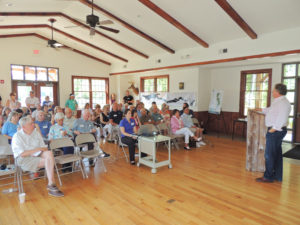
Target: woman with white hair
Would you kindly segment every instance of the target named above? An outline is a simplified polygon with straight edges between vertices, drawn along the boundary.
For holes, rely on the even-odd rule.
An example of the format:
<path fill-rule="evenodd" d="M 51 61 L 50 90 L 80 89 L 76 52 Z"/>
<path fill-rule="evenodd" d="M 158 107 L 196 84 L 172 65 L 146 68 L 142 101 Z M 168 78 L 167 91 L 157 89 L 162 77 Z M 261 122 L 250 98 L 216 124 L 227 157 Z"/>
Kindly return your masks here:
<path fill-rule="evenodd" d="M 54 118 L 56 122 L 53 126 L 51 126 L 48 137 L 50 142 L 53 140 L 61 138 L 72 138 L 73 136 L 73 135 L 71 131 L 68 127 L 63 125 L 64 117 L 65 117 L 63 113 L 60 112 L 55 114 Z M 67 147 L 63 147 L 62 150 L 64 153 L 65 154 L 73 154 L 74 152 L 74 148 L 69 146 Z M 71 171 L 73 169 L 71 168 L 70 167 L 71 163 L 69 163 L 62 165 L 64 166 L 62 167 L 67 169 L 63 169 L 63 172 Z"/>
<path fill-rule="evenodd" d="M 11 144 L 11 140 L 13 136 L 17 131 L 18 128 L 19 116 L 18 112 L 12 111 L 14 112 L 10 112 L 7 120 L 4 124 L 2 130 L 2 134 L 8 138 L 9 142 L 9 144 Z"/>

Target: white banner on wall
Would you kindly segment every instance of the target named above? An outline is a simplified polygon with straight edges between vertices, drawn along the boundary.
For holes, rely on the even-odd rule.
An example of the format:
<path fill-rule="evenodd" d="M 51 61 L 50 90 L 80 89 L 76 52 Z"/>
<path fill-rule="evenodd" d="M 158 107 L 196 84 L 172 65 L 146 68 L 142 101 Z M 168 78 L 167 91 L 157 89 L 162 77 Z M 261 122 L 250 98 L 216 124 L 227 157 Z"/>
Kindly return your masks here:
<path fill-rule="evenodd" d="M 210 101 L 209 108 L 208 112 L 214 114 L 220 114 L 222 105 L 223 97 L 223 91 L 221 90 L 212 90 L 211 97 Z"/>
<path fill-rule="evenodd" d="M 190 109 L 195 110 L 197 110 L 196 102 L 196 94 L 193 92 L 187 92 L 167 93 L 150 93 L 142 92 L 144 93 L 140 93 L 140 101 L 144 103 L 146 108 L 148 109 L 152 106 L 151 105 L 152 102 L 156 102 L 159 108 L 160 108 L 163 103 L 166 103 L 169 107 L 171 109 L 177 109 L 181 110 L 183 105 L 183 103 L 188 103 L 190 107 Z"/>

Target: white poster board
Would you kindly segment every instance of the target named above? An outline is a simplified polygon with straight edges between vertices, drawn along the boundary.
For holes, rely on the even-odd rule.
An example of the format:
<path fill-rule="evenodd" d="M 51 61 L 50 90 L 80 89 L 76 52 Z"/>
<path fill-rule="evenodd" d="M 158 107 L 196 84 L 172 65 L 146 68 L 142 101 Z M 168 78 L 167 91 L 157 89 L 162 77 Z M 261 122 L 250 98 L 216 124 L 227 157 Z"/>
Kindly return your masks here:
<path fill-rule="evenodd" d="M 211 97 L 210 101 L 209 108 L 208 112 L 214 114 L 220 114 L 221 112 L 222 103 L 223 99 L 223 91 L 221 90 L 212 90 Z"/>
<path fill-rule="evenodd" d="M 141 93 L 140 94 L 140 101 L 144 103 L 145 107 L 145 108 L 149 109 L 151 106 L 151 102 L 156 102 L 159 108 L 160 108 L 163 103 L 166 103 L 169 107 L 169 109 L 177 109 L 181 110 L 184 102 L 189 104 L 189 108 L 193 110 L 197 110 L 196 102 L 196 94 L 193 92 L 186 92 L 166 93 L 149 93 L 143 92 Z"/>

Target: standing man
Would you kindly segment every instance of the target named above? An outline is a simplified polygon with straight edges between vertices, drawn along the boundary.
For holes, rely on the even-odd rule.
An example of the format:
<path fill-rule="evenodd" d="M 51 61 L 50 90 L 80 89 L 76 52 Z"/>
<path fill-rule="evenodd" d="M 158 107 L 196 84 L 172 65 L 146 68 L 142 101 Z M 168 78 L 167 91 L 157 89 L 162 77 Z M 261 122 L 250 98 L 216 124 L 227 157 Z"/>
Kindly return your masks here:
<path fill-rule="evenodd" d="M 73 95 L 71 92 L 69 99 L 66 101 L 65 106 L 66 107 L 70 108 L 71 109 L 74 116 L 76 116 L 77 112 L 78 104 L 76 100 L 75 99 L 74 93 Z"/>
<path fill-rule="evenodd" d="M 265 113 L 265 123 L 268 128 L 268 131 L 266 135 L 265 161 L 265 168 L 264 176 L 256 179 L 257 182 L 273 183 L 275 179 L 281 183 L 283 174 L 282 150 L 282 141 L 285 136 L 287 132 L 288 117 L 291 110 L 291 106 L 289 102 L 285 96 L 287 92 L 287 88 L 286 85 L 280 83 L 275 85 L 275 87 L 272 92 L 274 100 L 269 108 L 261 109 L 256 110 Z"/>
<path fill-rule="evenodd" d="M 128 90 L 126 90 L 126 94 L 123 98 L 124 104 L 128 103 L 126 104 L 131 105 L 133 105 L 134 101 L 134 99 L 132 95 L 131 96 Z"/>
<path fill-rule="evenodd" d="M 34 91 L 30 91 L 30 96 L 26 98 L 25 102 L 27 107 L 31 112 L 31 113 L 35 111 L 38 104 L 39 106 L 40 102 L 38 98 L 34 96 Z"/>

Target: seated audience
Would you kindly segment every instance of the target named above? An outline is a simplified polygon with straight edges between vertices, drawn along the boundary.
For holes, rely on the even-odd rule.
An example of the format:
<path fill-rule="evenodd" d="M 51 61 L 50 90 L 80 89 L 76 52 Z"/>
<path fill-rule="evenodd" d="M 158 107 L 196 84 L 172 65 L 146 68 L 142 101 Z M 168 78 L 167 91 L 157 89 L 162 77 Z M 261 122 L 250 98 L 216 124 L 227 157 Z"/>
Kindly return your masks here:
<path fill-rule="evenodd" d="M 114 93 L 112 93 L 110 97 L 110 105 L 113 105 L 116 101 L 116 94 Z"/>
<path fill-rule="evenodd" d="M 180 116 L 179 110 L 175 109 L 173 111 L 173 115 L 171 119 L 171 129 L 173 133 L 178 135 L 183 134 L 185 137 L 185 145 L 184 149 L 189 150 L 190 150 L 189 143 L 189 138 L 191 137 L 196 141 L 200 141 L 201 139 L 202 138 L 197 138 L 192 132 L 189 128 L 185 127 L 184 126 Z"/>
<path fill-rule="evenodd" d="M 37 120 L 37 115 L 38 111 L 41 111 L 42 109 L 41 105 L 39 104 L 37 105 L 36 106 L 36 110 L 32 112 L 31 117 L 32 115 L 33 120 Z"/>
<path fill-rule="evenodd" d="M 122 110 L 121 110 L 124 115 L 125 112 L 129 107 L 128 103 L 125 103 L 122 108 Z M 132 105 L 131 104 L 131 106 L 132 106 Z"/>
<path fill-rule="evenodd" d="M 77 118 L 74 118 L 72 110 L 69 108 L 65 108 L 65 117 L 63 122 L 64 126 L 68 127 L 68 129 L 73 130 L 76 119 Z"/>
<path fill-rule="evenodd" d="M 10 113 L 7 120 L 4 124 L 2 130 L 2 134 L 8 138 L 9 144 L 11 144 L 11 140 L 13 136 L 17 131 L 18 128 L 19 116 L 17 112 L 13 111 L 14 112 L 10 112 Z"/>
<path fill-rule="evenodd" d="M 11 111 L 11 109 L 7 107 L 5 107 L 2 112 L 3 120 L 6 121 L 7 121 L 8 118 Z"/>
<path fill-rule="evenodd" d="M 170 120 L 171 116 L 170 115 L 169 106 L 165 103 L 163 103 L 161 107 L 161 111 L 160 112 L 163 117 L 165 123 L 166 122 L 168 124 L 170 124 Z"/>
<path fill-rule="evenodd" d="M 2 115 L 0 115 L 0 134 L 2 134 L 2 130 L 4 123 Z"/>
<path fill-rule="evenodd" d="M 2 105 L 0 105 L 0 116 L 2 116 L 3 110 L 4 109 Z"/>
<path fill-rule="evenodd" d="M 19 104 L 17 103 L 19 103 L 16 98 L 16 93 L 12 93 L 14 92 L 10 93 L 10 97 L 7 101 L 6 103 L 6 107 L 10 108 L 11 110 L 15 110 L 19 108 Z"/>
<path fill-rule="evenodd" d="M 24 117 L 31 114 L 30 113 L 30 112 L 28 108 L 26 107 L 22 107 L 23 114 L 23 118 Z"/>
<path fill-rule="evenodd" d="M 73 129 L 74 135 L 78 135 L 82 133 L 91 133 L 95 135 L 96 133 L 96 129 L 92 121 L 89 120 L 90 116 L 90 113 L 88 109 L 85 109 L 83 113 L 83 117 L 75 121 Z M 89 146 L 88 147 L 89 150 L 94 149 L 94 143 L 85 143 Z M 109 157 L 110 155 L 104 152 L 104 157 Z M 90 159 L 90 164 L 93 165 L 93 161 L 91 160 Z M 95 136 L 95 140 L 96 142 L 96 138 Z"/>
<path fill-rule="evenodd" d="M 182 110 L 180 111 L 180 115 L 182 115 L 184 111 L 185 108 L 189 108 L 189 104 L 188 103 L 184 103 L 183 106 Z M 193 115 L 191 116 L 194 117 L 194 113 L 193 110 L 189 109 L 189 115 Z"/>
<path fill-rule="evenodd" d="M 96 104 L 95 107 L 96 118 L 100 118 L 101 112 L 102 114 L 101 106 L 98 104 Z"/>
<path fill-rule="evenodd" d="M 141 103 L 138 103 L 136 106 L 136 110 L 139 118 L 140 116 L 141 118 L 141 109 L 143 108 Z"/>
<path fill-rule="evenodd" d="M 134 99 L 132 95 L 130 95 L 129 90 L 126 90 L 126 95 L 123 97 L 123 101 L 125 105 L 127 103 L 129 105 L 133 105 L 134 103 Z"/>
<path fill-rule="evenodd" d="M 47 187 L 49 195 L 57 197 L 61 197 L 65 195 L 60 191 L 55 184 L 54 173 L 54 158 L 52 152 L 48 150 L 47 146 L 45 144 L 41 135 L 35 128 L 34 122 L 30 116 L 27 116 L 20 119 L 20 125 L 21 129 L 14 135 L 12 142 L 12 148 L 14 155 L 18 165 L 25 171 L 36 172 L 40 168 L 45 168 L 48 180 L 48 185 Z"/>
<path fill-rule="evenodd" d="M 93 113 L 93 111 L 90 107 L 90 104 L 88 103 L 87 102 L 81 112 L 81 119 L 83 117 L 83 113 L 85 110 L 89 110 L 90 114 L 91 117 Z"/>
<path fill-rule="evenodd" d="M 53 111 L 53 108 L 52 108 L 54 105 L 55 104 L 51 101 L 50 100 L 49 96 L 46 96 L 45 98 L 45 102 L 44 100 L 42 105 L 43 107 L 47 106 L 49 111 Z"/>
<path fill-rule="evenodd" d="M 190 129 L 195 135 L 195 136 L 200 137 L 202 137 L 203 129 L 198 127 L 194 125 L 192 118 L 191 114 L 190 116 L 189 113 L 189 108 L 186 108 L 185 107 L 184 112 L 181 116 L 182 122 L 183 120 L 184 127 L 186 127 Z M 202 141 L 198 141 L 199 145 L 207 145 Z"/>
<path fill-rule="evenodd" d="M 141 115 L 140 119 L 141 125 L 150 124 L 154 124 L 154 122 L 152 118 L 148 113 L 147 115 L 147 112 L 145 108 L 142 108 L 141 111 Z"/>
<path fill-rule="evenodd" d="M 51 126 L 49 134 L 49 141 L 62 138 L 72 138 L 73 136 L 73 134 L 71 130 L 66 126 L 64 126 L 64 119 L 65 115 L 62 113 L 57 113 L 54 118 L 56 123 L 52 126 Z M 70 146 L 66 146 L 68 147 L 63 147 L 62 150 L 65 155 L 68 154 L 73 154 L 74 152 L 74 147 Z M 67 163 L 62 165 L 62 170 L 64 172 L 72 171 L 71 164 L 72 163 Z"/>
<path fill-rule="evenodd" d="M 16 109 L 15 112 L 17 112 L 19 116 L 19 118 L 22 118 L 23 117 L 23 113 L 24 114 L 22 109 Z"/>
<path fill-rule="evenodd" d="M 136 133 L 137 133 L 136 126 L 134 119 L 131 118 L 132 115 L 129 109 L 128 108 L 125 112 L 125 118 L 120 122 L 121 140 L 124 144 L 128 145 L 129 151 L 129 156 L 131 165 L 134 165 L 135 163 L 135 145 L 137 142 L 136 136 L 132 135 Z"/>
<path fill-rule="evenodd" d="M 129 109 L 132 113 L 135 108 L 133 105 L 132 105 L 131 106 L 130 104 Z"/>
<path fill-rule="evenodd" d="M 134 119 L 136 126 L 137 132 L 138 130 L 141 125 L 141 123 L 137 113 L 137 110 L 134 110 L 130 113 L 132 113 L 132 119 Z"/>
<path fill-rule="evenodd" d="M 49 121 L 45 119 L 45 115 L 43 111 L 39 111 L 35 110 L 34 112 L 37 112 L 36 121 L 35 119 L 35 124 L 37 124 L 41 133 L 43 138 L 46 139 L 48 139 L 48 135 L 50 130 L 51 125 L 53 125 Z"/>
<path fill-rule="evenodd" d="M 151 108 L 150 106 L 149 112 L 152 114 L 154 106 L 155 107 L 157 108 L 156 102 L 155 101 L 151 103 Z"/>
<path fill-rule="evenodd" d="M 34 96 L 34 91 L 30 91 L 30 96 L 25 99 L 25 102 L 27 107 L 30 111 L 31 113 L 35 111 L 38 104 L 39 106 L 40 102 L 38 98 Z"/>
<path fill-rule="evenodd" d="M 122 119 L 123 115 L 123 113 L 119 110 L 118 109 L 118 104 L 116 103 L 114 103 L 112 107 L 112 111 L 109 114 L 110 130 L 111 131 L 110 133 L 109 140 L 107 141 L 111 142 L 114 137 L 112 137 L 114 132 L 119 132 L 119 124 Z"/>
<path fill-rule="evenodd" d="M 158 109 L 156 105 L 154 105 L 152 109 L 152 114 L 151 116 L 153 120 L 155 125 L 157 125 L 163 122 L 164 120 L 163 116 L 160 114 Z"/>
<path fill-rule="evenodd" d="M 49 121 L 50 123 L 52 120 L 52 115 L 49 111 L 49 107 L 46 105 L 45 104 L 42 108 L 43 111 L 45 116 L 45 120 Z"/>
<path fill-rule="evenodd" d="M 100 115 L 100 125 L 101 123 L 104 138 L 106 138 L 108 134 L 109 136 L 111 133 L 111 128 L 109 120 L 109 105 L 105 105 L 103 108 L 103 110 L 101 114 Z"/>

